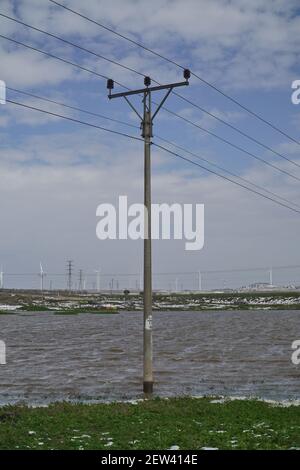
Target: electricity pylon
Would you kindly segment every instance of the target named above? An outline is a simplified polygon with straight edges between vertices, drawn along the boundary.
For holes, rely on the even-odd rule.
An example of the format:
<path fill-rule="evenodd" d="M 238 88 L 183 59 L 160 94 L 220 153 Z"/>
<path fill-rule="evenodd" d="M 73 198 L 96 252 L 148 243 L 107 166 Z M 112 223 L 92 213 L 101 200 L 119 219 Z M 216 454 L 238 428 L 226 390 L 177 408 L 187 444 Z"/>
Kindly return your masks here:
<path fill-rule="evenodd" d="M 73 262 L 72 260 L 68 260 L 67 263 L 67 269 L 68 285 L 68 289 L 71 294 L 72 288 L 72 282 L 73 266 Z"/>
<path fill-rule="evenodd" d="M 145 394 L 151 394 L 153 391 L 153 371 L 152 340 L 152 264 L 151 241 L 151 142 L 154 119 L 174 88 L 189 85 L 190 71 L 185 68 L 184 73 L 185 81 L 176 83 L 151 87 L 151 78 L 146 76 L 144 79 L 144 84 L 146 88 L 111 94 L 114 87 L 114 82 L 111 78 L 107 82 L 107 87 L 109 91 L 108 99 L 123 97 L 131 108 L 139 118 L 141 122 L 142 136 L 144 139 L 144 203 L 145 209 L 144 232 L 144 335 L 144 352 L 143 350 L 144 362 L 143 389 Z M 153 114 L 151 108 L 151 94 L 156 91 L 168 90 Z M 142 95 L 143 115 L 141 116 L 139 112 L 131 102 L 128 97 L 134 95 Z"/>

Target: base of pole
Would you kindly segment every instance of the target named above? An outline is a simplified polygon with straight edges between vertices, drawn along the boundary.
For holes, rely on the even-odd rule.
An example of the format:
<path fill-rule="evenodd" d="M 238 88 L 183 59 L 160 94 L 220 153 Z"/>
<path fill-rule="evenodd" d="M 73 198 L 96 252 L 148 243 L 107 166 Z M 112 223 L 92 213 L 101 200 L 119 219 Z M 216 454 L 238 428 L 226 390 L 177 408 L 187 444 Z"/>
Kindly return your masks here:
<path fill-rule="evenodd" d="M 145 394 L 152 394 L 153 392 L 153 382 L 150 382 L 146 381 L 148 382 L 143 382 L 143 390 Z"/>

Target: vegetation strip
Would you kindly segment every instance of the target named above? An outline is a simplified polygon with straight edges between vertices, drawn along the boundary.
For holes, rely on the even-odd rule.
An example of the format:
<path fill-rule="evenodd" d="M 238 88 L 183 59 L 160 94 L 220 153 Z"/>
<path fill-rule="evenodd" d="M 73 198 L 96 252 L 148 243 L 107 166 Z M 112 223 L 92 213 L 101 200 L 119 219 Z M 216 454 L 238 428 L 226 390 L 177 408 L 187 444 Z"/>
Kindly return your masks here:
<path fill-rule="evenodd" d="M 175 449 L 182 450 L 187 449 L 204 450 L 209 448 L 220 449 L 300 449 L 300 406 L 280 407 L 259 401 L 249 400 L 220 401 L 209 398 L 174 398 L 170 399 L 157 399 L 128 403 L 92 404 L 79 404 L 59 403 L 39 408 L 30 408 L 23 406 L 7 406 L 0 409 L 0 449 L 123 449 Z"/>

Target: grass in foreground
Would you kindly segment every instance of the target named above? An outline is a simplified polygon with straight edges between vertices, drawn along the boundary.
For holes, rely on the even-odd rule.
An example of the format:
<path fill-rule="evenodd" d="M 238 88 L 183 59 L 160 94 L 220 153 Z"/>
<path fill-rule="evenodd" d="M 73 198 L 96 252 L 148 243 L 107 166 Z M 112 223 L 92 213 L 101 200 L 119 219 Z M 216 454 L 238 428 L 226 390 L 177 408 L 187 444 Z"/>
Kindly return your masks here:
<path fill-rule="evenodd" d="M 40 308 L 31 309 L 27 308 L 15 310 L 10 310 L 0 311 L 0 315 L 12 315 L 28 313 L 32 312 L 45 313 L 43 312 L 52 313 L 55 315 L 75 315 L 89 313 L 97 315 L 119 314 L 119 311 L 115 310 L 98 310 L 94 308 L 84 308 L 57 310 L 40 307 Z"/>
<path fill-rule="evenodd" d="M 166 400 L 156 399 L 135 404 L 119 403 L 93 405 L 60 403 L 51 405 L 47 408 L 30 408 L 19 406 L 11 406 L 0 408 L 0 449 L 102 449 L 107 450 L 112 449 L 156 449 L 168 449 L 172 446 L 178 446 L 180 450 L 187 449 L 199 449 L 207 447 L 222 449 L 283 449 L 300 448 L 300 407 L 292 406 L 287 408 L 277 407 L 258 401 L 230 401 L 218 404 L 211 403 L 211 399 L 178 398 Z"/>

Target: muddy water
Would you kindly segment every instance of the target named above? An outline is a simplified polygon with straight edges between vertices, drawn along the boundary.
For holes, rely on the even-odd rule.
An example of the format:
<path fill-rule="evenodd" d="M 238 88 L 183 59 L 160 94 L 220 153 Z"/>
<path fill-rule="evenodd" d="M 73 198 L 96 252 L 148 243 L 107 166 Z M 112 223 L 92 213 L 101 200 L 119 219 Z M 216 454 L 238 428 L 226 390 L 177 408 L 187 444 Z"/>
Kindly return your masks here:
<path fill-rule="evenodd" d="M 291 363 L 291 343 L 296 339 L 300 339 L 300 311 L 236 311 L 232 312 L 154 312 L 154 336 L 155 392 L 161 396 L 217 394 L 253 396 L 275 399 L 300 398 L 300 367 Z M 83 314 L 76 316 L 61 316 L 50 313 L 34 313 L 0 316 L 0 339 L 7 343 L 7 365 L 0 365 L 0 403 L 23 401 L 30 403 L 40 403 L 64 399 L 80 399 L 84 400 L 136 398 L 140 396 L 142 363 L 142 313 L 131 313 L 125 312 L 118 315 L 101 315 Z"/>

